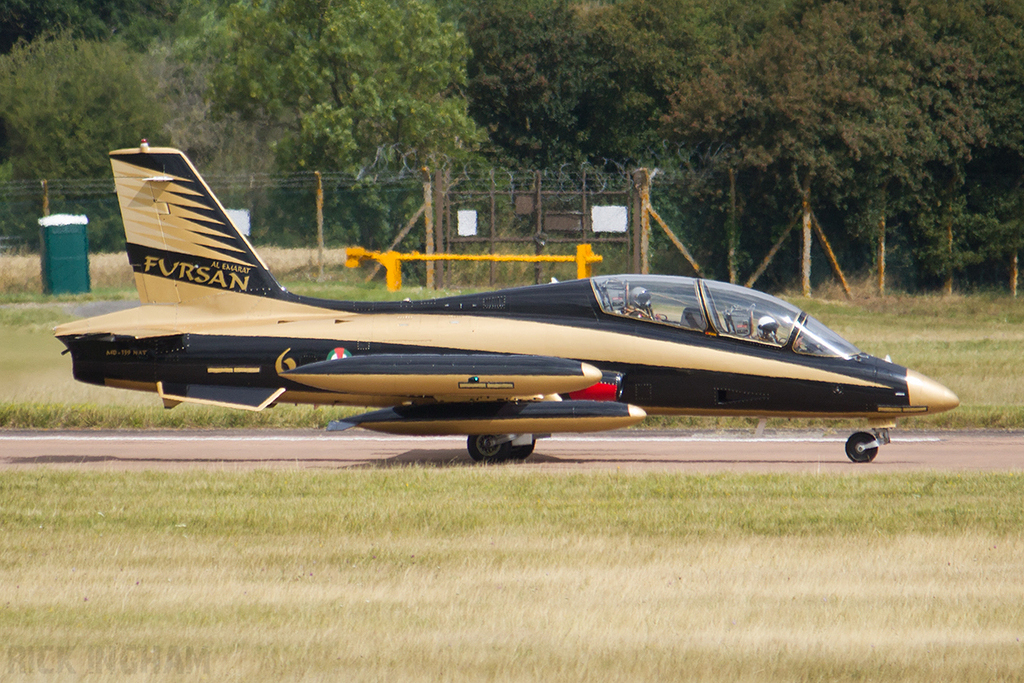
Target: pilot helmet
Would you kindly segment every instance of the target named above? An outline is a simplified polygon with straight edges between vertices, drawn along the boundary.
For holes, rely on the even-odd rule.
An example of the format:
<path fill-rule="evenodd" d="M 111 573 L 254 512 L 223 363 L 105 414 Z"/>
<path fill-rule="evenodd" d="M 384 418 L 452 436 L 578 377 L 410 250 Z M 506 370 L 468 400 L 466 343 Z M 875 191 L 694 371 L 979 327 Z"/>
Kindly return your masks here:
<path fill-rule="evenodd" d="M 763 336 L 776 333 L 779 328 L 779 324 L 776 319 L 769 315 L 765 315 L 758 318 L 757 328 L 759 333 Z"/>
<path fill-rule="evenodd" d="M 648 290 L 643 287 L 637 287 L 632 290 L 631 297 L 633 305 L 645 309 L 650 307 L 651 303 L 651 296 Z"/>

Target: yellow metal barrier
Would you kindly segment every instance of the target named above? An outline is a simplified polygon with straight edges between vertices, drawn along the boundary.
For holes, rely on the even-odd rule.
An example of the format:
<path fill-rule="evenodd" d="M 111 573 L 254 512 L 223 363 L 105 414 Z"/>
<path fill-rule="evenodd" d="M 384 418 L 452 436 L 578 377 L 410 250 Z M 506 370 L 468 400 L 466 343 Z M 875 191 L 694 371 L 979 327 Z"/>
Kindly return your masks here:
<path fill-rule="evenodd" d="M 437 260 L 458 261 L 527 262 L 533 263 L 548 262 L 576 262 L 578 279 L 592 277 L 592 264 L 602 262 L 602 256 L 594 254 L 590 244 L 579 244 L 575 256 L 563 255 L 506 255 L 500 254 L 484 255 L 434 254 L 409 253 L 369 251 L 361 247 L 351 247 L 346 250 L 346 266 L 354 268 L 366 261 L 378 261 L 386 270 L 387 287 L 389 291 L 397 291 L 401 289 L 402 282 L 401 265 L 402 261 L 433 261 Z"/>

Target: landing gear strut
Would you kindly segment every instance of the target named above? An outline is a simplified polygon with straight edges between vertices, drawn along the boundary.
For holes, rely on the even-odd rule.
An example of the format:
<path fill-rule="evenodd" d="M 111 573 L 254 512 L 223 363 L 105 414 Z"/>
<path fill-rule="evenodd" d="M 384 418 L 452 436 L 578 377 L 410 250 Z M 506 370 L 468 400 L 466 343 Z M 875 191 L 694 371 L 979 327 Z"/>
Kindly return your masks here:
<path fill-rule="evenodd" d="M 534 450 L 536 441 L 532 433 L 523 435 L 469 435 L 467 442 L 467 449 L 471 458 L 477 462 L 499 462 L 507 460 L 522 460 L 528 457 Z"/>
<path fill-rule="evenodd" d="M 890 443 L 888 429 L 873 429 L 872 433 L 858 432 L 849 437 L 846 443 L 846 454 L 853 463 L 865 463 L 873 461 L 877 454 L 880 446 Z"/>

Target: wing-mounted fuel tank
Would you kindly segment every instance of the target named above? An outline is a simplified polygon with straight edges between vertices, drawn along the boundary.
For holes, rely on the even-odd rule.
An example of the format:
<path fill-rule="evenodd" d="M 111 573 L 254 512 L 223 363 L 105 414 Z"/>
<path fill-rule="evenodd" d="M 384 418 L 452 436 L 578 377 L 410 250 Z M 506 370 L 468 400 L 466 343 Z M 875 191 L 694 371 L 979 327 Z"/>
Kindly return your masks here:
<path fill-rule="evenodd" d="M 487 435 L 509 433 L 540 434 L 558 432 L 580 432 L 599 431 L 630 426 L 638 423 L 646 417 L 646 413 L 638 407 L 623 403 L 604 401 L 571 400 L 559 401 L 460 403 L 442 403 L 398 406 L 361 415 L 330 423 L 329 430 L 339 431 L 357 426 L 375 431 L 405 435 Z"/>
<path fill-rule="evenodd" d="M 437 401 L 461 402 L 533 398 L 585 389 L 600 381 L 603 373 L 592 365 L 571 359 L 524 355 L 482 354 L 380 354 L 333 359 L 300 366 L 282 373 L 282 377 L 325 391 L 350 394 L 427 397 Z"/>

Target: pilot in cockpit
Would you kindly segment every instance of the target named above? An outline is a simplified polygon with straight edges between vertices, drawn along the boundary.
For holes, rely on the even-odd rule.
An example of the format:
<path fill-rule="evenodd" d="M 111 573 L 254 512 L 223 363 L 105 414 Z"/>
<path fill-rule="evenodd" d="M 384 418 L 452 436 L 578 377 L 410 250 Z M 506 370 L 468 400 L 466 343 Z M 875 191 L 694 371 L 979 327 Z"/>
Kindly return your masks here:
<path fill-rule="evenodd" d="M 647 319 L 653 319 L 654 317 L 651 305 L 652 299 L 649 291 L 643 287 L 634 287 L 630 292 L 628 305 L 624 309 L 624 314 L 631 317 Z"/>
<path fill-rule="evenodd" d="M 775 318 L 769 315 L 764 315 L 759 318 L 757 322 L 757 333 L 758 339 L 776 344 L 780 344 L 777 335 L 779 328 L 779 323 Z"/>

